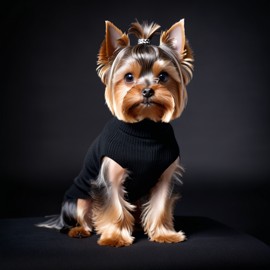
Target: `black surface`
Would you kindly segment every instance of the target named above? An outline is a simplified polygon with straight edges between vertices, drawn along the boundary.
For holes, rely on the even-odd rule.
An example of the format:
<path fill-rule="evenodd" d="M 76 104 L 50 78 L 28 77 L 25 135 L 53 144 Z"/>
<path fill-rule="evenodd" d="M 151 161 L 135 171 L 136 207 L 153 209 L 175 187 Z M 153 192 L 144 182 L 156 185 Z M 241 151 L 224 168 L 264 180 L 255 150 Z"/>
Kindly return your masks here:
<path fill-rule="evenodd" d="M 161 244 L 148 241 L 147 236 L 140 232 L 135 233 L 136 240 L 132 246 L 120 248 L 102 247 L 97 244 L 97 235 L 83 239 L 74 239 L 50 229 L 34 227 L 34 224 L 43 220 L 43 218 L 5 219 L 0 220 L 0 270 L 15 269 L 81 269 L 186 269 L 233 269 L 270 269 L 270 251 L 269 247 L 255 238 L 230 228 L 209 218 L 185 216 L 175 218 L 176 229 L 185 231 L 189 239 L 183 243 L 173 244 Z"/>
<path fill-rule="evenodd" d="M 174 23 L 185 17 L 186 34 L 195 53 L 195 68 L 194 77 L 188 87 L 188 104 L 182 116 L 173 123 L 183 162 L 186 172 L 183 179 L 183 197 L 176 210 L 177 215 L 207 216 L 235 228 L 253 235 L 270 244 L 270 221 L 266 216 L 269 211 L 270 172 L 269 159 L 270 148 L 269 64 L 269 4 L 265 1 L 208 1 L 167 1 L 163 2 L 139 0 L 130 2 L 119 0 L 106 3 L 102 1 L 12 0 L 0 2 L 0 23 L 1 131 L 1 161 L 0 179 L 3 186 L 0 198 L 0 218 L 36 217 L 59 212 L 64 191 L 68 188 L 79 172 L 87 149 L 111 115 L 104 102 L 104 87 L 96 73 L 96 63 L 98 50 L 104 36 L 105 20 L 109 20 L 125 32 L 135 19 L 153 21 L 161 25 L 163 30 L 167 29 Z"/>

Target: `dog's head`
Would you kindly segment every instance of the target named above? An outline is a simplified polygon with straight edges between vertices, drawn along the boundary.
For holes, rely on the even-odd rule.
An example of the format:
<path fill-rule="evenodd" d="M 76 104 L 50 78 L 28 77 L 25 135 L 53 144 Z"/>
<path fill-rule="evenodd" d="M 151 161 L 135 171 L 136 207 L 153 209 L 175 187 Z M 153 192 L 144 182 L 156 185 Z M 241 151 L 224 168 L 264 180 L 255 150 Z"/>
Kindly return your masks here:
<path fill-rule="evenodd" d="M 140 121 L 144 119 L 150 119 L 157 122 L 168 122 L 180 116 L 187 102 L 187 96 L 186 87 L 193 75 L 193 53 L 185 37 L 184 21 L 183 19 L 171 26 L 169 30 L 162 32 L 160 36 L 160 41 L 158 46 L 151 44 L 151 39 L 158 31 L 160 26 L 154 23 L 149 24 L 136 22 L 132 23 L 127 35 L 109 21 L 106 21 L 106 33 L 104 41 L 102 42 L 98 56 L 98 73 L 102 81 L 106 85 L 105 96 L 106 102 L 111 112 L 120 120 L 131 123 Z M 138 39 L 138 44 L 132 46 L 129 38 L 131 34 L 135 35 Z"/>

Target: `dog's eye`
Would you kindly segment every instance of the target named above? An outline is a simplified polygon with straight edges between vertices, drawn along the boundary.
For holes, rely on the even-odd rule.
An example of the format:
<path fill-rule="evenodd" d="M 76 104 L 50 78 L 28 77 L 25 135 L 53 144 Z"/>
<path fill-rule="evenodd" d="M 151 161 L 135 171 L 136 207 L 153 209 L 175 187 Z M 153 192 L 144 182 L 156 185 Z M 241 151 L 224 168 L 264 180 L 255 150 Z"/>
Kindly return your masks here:
<path fill-rule="evenodd" d="M 132 73 L 128 73 L 124 76 L 125 82 L 130 83 L 132 83 L 134 80 L 134 75 L 133 77 Z"/>
<path fill-rule="evenodd" d="M 167 82 L 169 77 L 168 73 L 166 72 L 162 72 L 160 73 L 158 78 L 160 82 Z"/>

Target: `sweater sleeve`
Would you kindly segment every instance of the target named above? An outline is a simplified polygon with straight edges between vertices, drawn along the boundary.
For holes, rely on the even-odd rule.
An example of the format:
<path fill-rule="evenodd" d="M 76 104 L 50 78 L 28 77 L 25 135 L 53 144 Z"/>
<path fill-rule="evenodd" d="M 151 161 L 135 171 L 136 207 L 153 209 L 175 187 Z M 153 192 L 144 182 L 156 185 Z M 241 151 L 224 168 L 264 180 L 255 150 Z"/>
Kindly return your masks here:
<path fill-rule="evenodd" d="M 89 148 L 84 160 L 82 169 L 81 170 L 78 176 L 75 178 L 73 183 L 67 191 L 66 190 L 65 196 L 65 200 L 69 200 L 76 199 L 80 198 L 83 199 L 89 198 L 91 189 L 91 181 L 96 180 L 97 176 L 98 177 L 100 165 L 100 159 L 98 156 L 98 142 L 99 138 L 97 138 Z"/>

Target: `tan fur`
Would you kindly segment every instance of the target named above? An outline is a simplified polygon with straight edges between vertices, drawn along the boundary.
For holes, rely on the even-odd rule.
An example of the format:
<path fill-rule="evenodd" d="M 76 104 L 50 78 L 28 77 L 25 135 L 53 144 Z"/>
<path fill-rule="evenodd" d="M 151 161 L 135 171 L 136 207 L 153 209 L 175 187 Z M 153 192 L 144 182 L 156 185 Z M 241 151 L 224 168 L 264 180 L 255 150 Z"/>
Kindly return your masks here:
<path fill-rule="evenodd" d="M 177 159 L 170 167 L 165 170 L 159 181 L 153 189 L 151 193 L 150 199 L 147 203 L 143 205 L 142 219 L 142 223 L 145 231 L 148 235 L 151 241 L 162 242 L 180 242 L 185 240 L 185 235 L 181 232 L 176 232 L 173 227 L 173 207 L 177 196 L 171 196 L 172 183 L 172 179 L 173 175 L 178 168 L 179 159 Z"/>
<path fill-rule="evenodd" d="M 89 237 L 91 234 L 89 230 L 87 230 L 82 226 L 77 226 L 72 228 L 71 228 L 68 233 L 68 236 L 74 238 L 80 238 Z"/>
<path fill-rule="evenodd" d="M 90 199 L 84 200 L 86 199 L 78 199 L 77 202 L 77 222 L 79 226 L 74 227 L 68 232 L 68 236 L 77 238 L 86 237 L 90 236 L 92 231 L 92 202 Z"/>
<path fill-rule="evenodd" d="M 110 180 L 111 188 L 110 194 L 107 201 L 102 205 L 101 205 L 96 202 L 93 203 L 93 222 L 97 233 L 101 235 L 98 242 L 100 245 L 121 246 L 126 246 L 132 244 L 134 238 L 131 235 L 133 227 L 134 222 L 134 218 L 130 212 L 136 208 L 124 200 L 124 196 L 125 192 L 122 185 L 124 180 L 126 176 L 126 172 L 123 168 L 110 158 L 104 157 L 103 164 L 105 161 L 107 167 L 108 173 L 107 175 L 109 182 Z"/>
<path fill-rule="evenodd" d="M 106 21 L 105 37 L 101 45 L 98 56 L 97 67 L 98 74 L 105 85 L 105 99 L 110 112 L 120 120 L 130 123 L 134 123 L 145 119 L 149 119 L 158 122 L 169 122 L 180 116 L 187 103 L 187 94 L 186 87 L 193 75 L 193 53 L 185 36 L 184 19 L 172 25 L 166 32 L 158 33 L 160 26 L 154 23 L 149 24 L 136 22 L 131 24 L 127 34 L 110 22 Z M 109 157 L 103 157 L 102 163 L 98 178 L 92 182 L 93 192 L 88 200 L 78 198 L 75 211 L 75 205 L 72 200 L 65 202 L 64 213 L 68 219 L 72 221 L 67 227 L 72 227 L 67 234 L 71 237 L 85 237 L 90 236 L 93 228 L 99 236 L 98 244 L 118 247 L 132 245 L 134 238 L 132 234 L 135 221 L 141 220 L 141 225 L 151 241 L 171 243 L 185 241 L 185 233 L 175 231 L 173 221 L 173 214 L 174 206 L 178 196 L 173 193 L 173 183 L 178 180 L 182 172 L 178 158 L 165 170 L 147 196 L 147 203 L 141 203 L 142 197 L 133 205 L 125 200 L 125 190 L 123 185 L 129 172 Z M 63 219 L 54 219 L 46 224 L 40 226 L 61 229 Z M 131 47 L 129 35 L 134 35 L 138 38 L 147 40 L 147 44 L 136 44 Z M 160 40 L 159 45 L 153 45 L 148 42 L 155 34 L 160 34 Z M 145 90 L 151 90 L 151 96 L 145 96 Z"/>
<path fill-rule="evenodd" d="M 137 122 L 147 117 L 154 121 L 158 121 L 169 122 L 180 116 L 186 105 L 187 101 L 187 96 L 186 87 L 193 75 L 193 54 L 188 42 L 185 37 L 184 25 L 184 21 L 182 20 L 173 25 L 170 29 L 161 34 L 159 46 L 149 45 L 149 54 L 141 54 L 141 45 L 130 46 L 129 36 L 125 34 L 110 22 L 106 22 L 106 35 L 99 52 L 98 59 L 98 73 L 102 80 L 106 84 L 105 95 L 106 103 L 113 115 L 126 122 Z M 150 38 L 156 33 L 160 26 L 156 24 L 140 24 L 137 22 L 131 24 L 128 34 L 133 34 L 140 38 Z M 153 101 L 150 107 L 142 104 L 142 98 L 140 90 L 146 87 L 154 89 L 157 94 L 153 96 Z M 159 74 L 156 70 L 165 71 L 169 74 L 169 81 L 165 83 L 159 83 L 158 78 Z M 130 72 L 134 75 L 134 83 L 126 83 L 123 76 Z M 164 92 L 166 96 L 171 95 L 171 97 L 163 107 L 164 101 L 162 98 Z M 148 66 L 147 74 L 141 74 L 148 65 L 153 65 L 151 69 Z M 166 55 L 165 61 L 159 61 Z M 163 93 L 158 96 L 158 91 Z M 137 60 L 142 58 L 143 61 Z M 136 56 L 139 59 L 135 60 Z"/>
<path fill-rule="evenodd" d="M 130 46 L 129 35 L 133 34 L 138 38 L 151 39 L 153 35 L 158 33 L 160 26 L 154 23 L 148 24 L 132 23 L 127 35 L 111 23 L 106 21 L 106 35 L 101 47 L 98 59 L 98 67 L 99 75 L 106 86 L 105 93 L 106 102 L 113 115 L 119 119 L 130 123 L 137 122 L 147 118 L 157 122 L 169 122 L 180 116 L 187 103 L 187 94 L 186 87 L 193 75 L 193 53 L 185 36 L 184 20 L 180 20 L 167 30 L 161 33 L 159 46 L 148 45 L 147 50 L 140 45 Z M 136 208 L 124 200 L 122 185 L 125 173 L 123 168 L 109 159 L 109 172 L 112 191 L 107 202 L 102 207 L 94 204 L 93 219 L 97 231 L 101 236 L 98 244 L 117 246 L 128 245 L 132 243 L 133 239 L 131 235 L 134 219 L 131 212 Z M 151 241 L 162 242 L 179 242 L 185 240 L 185 235 L 181 232 L 176 232 L 173 227 L 173 209 L 177 196 L 171 194 L 173 177 L 179 170 L 178 158 L 162 175 L 158 182 L 151 192 L 149 201 L 142 206 L 142 224 Z M 144 88 L 151 88 L 154 92 L 153 96 L 145 102 L 142 92 Z M 160 73 L 168 73 L 168 80 L 164 81 L 159 80 Z M 126 81 L 125 76 L 130 73 L 133 77 L 133 81 Z"/>

